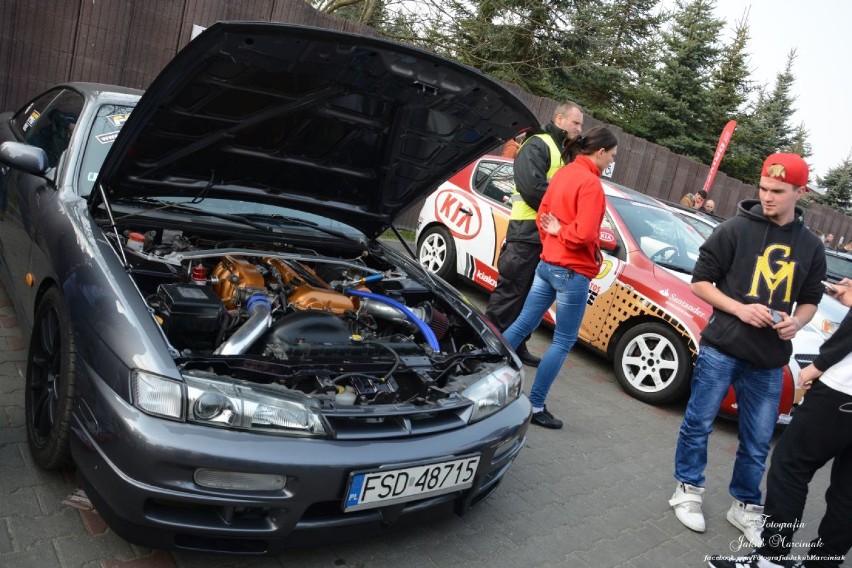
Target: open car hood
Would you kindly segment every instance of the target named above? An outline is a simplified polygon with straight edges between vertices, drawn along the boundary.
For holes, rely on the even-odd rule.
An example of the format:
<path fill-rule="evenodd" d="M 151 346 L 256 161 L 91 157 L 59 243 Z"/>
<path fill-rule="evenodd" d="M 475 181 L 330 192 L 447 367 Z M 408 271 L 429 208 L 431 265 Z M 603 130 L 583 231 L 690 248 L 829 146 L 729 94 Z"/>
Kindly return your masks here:
<path fill-rule="evenodd" d="M 388 227 L 394 216 L 473 160 L 537 121 L 534 114 L 505 87 L 472 69 L 422 50 L 371 37 L 285 24 L 236 22 L 215 24 L 189 43 L 151 84 L 117 138 L 98 179 L 109 199 L 136 197 L 210 197 L 268 203 L 303 210 L 342 221 L 374 237 Z"/>

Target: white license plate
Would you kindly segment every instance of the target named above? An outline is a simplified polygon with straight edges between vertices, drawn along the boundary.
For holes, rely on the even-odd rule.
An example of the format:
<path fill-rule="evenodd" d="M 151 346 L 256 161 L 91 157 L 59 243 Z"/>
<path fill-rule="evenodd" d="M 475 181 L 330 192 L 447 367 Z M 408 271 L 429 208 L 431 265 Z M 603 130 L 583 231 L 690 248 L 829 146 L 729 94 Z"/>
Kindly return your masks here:
<path fill-rule="evenodd" d="M 478 455 L 443 462 L 392 470 L 379 470 L 352 474 L 343 507 L 343 511 L 353 511 L 378 507 L 396 503 L 404 502 L 470 488 L 473 482 L 480 459 Z"/>

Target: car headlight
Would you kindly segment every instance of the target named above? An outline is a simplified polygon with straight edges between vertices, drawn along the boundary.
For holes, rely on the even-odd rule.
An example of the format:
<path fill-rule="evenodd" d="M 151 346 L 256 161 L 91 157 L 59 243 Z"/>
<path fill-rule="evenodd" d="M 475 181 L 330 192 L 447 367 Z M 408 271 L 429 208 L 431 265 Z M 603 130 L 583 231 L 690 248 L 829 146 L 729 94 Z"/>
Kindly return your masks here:
<path fill-rule="evenodd" d="M 806 326 L 817 333 L 824 339 L 830 338 L 840 325 L 839 322 L 835 322 L 827 319 L 824 319 L 819 322 L 813 320 Z"/>
<path fill-rule="evenodd" d="M 139 370 L 133 372 L 132 380 L 134 405 L 146 413 L 167 418 L 211 426 L 286 435 L 319 437 L 326 436 L 326 432 L 318 412 L 309 406 L 309 402 L 296 396 L 233 381 L 186 375 L 183 383 Z"/>
<path fill-rule="evenodd" d="M 820 330 L 826 339 L 832 336 L 839 326 L 841 322 L 836 322 L 825 319 L 822 323 Z"/>
<path fill-rule="evenodd" d="M 503 366 L 482 378 L 466 388 L 461 395 L 471 400 L 474 404 L 470 422 L 475 422 L 488 416 L 505 407 L 519 397 L 522 391 L 523 383 L 523 371 L 513 369 L 507 366 Z"/>
<path fill-rule="evenodd" d="M 136 407 L 149 414 L 177 420 L 183 420 L 183 388 L 182 383 L 142 371 L 134 371 L 131 380 L 133 402 Z"/>

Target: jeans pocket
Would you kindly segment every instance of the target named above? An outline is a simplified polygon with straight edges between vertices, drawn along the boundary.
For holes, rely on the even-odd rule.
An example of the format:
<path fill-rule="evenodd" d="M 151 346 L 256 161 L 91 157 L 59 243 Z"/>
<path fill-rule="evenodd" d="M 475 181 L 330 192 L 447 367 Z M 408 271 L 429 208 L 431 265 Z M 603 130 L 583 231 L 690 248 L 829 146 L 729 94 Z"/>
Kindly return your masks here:
<path fill-rule="evenodd" d="M 549 270 L 549 280 L 552 287 L 557 293 L 564 292 L 570 283 L 570 278 L 573 274 L 573 272 L 568 270 L 569 269 L 552 267 Z"/>

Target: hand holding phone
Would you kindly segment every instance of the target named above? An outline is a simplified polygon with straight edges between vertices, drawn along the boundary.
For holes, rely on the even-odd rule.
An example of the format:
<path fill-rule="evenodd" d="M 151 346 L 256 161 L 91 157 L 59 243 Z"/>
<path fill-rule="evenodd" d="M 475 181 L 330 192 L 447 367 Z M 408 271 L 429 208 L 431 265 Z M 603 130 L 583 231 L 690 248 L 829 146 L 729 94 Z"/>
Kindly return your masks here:
<path fill-rule="evenodd" d="M 777 324 L 784 320 L 782 315 L 777 312 L 773 309 L 770 309 L 770 314 L 772 318 L 774 324 Z"/>
<path fill-rule="evenodd" d="M 828 292 L 832 294 L 834 294 L 838 292 L 837 287 L 833 284 L 829 282 L 825 281 L 822 281 L 822 283 L 825 287 Z"/>

